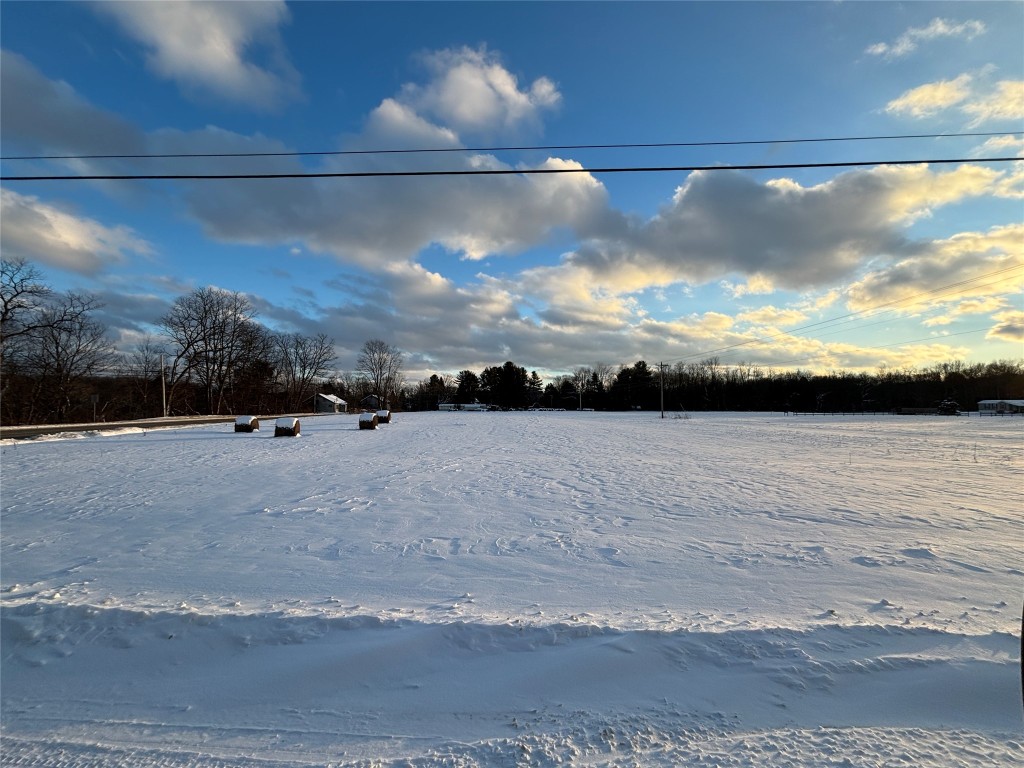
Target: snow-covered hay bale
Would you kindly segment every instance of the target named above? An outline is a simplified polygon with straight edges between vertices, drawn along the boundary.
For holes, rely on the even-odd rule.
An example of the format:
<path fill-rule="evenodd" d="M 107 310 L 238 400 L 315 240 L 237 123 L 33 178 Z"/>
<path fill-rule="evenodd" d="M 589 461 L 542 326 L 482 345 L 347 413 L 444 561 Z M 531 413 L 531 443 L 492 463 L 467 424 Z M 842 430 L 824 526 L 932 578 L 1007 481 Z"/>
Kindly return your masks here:
<path fill-rule="evenodd" d="M 359 429 L 376 429 L 379 421 L 377 413 L 361 413 L 359 419 Z"/>
<path fill-rule="evenodd" d="M 235 421 L 234 428 L 234 432 L 243 432 L 250 433 L 255 431 L 259 431 L 260 426 L 258 418 L 253 416 L 238 416 Z"/>
<path fill-rule="evenodd" d="M 274 437 L 285 436 L 295 437 L 300 435 L 300 423 L 298 419 L 293 417 L 284 417 L 276 419 Z"/>
<path fill-rule="evenodd" d="M 391 413 L 388 409 L 377 410 L 376 415 L 379 423 L 384 424 L 390 423 L 391 417 Z"/>

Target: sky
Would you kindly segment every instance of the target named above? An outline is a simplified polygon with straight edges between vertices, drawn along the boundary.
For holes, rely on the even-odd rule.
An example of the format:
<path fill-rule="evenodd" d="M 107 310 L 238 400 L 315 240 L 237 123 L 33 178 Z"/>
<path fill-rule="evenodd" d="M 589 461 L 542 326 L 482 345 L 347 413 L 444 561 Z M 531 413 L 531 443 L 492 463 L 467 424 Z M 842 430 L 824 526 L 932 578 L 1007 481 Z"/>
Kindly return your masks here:
<path fill-rule="evenodd" d="M 409 379 L 514 362 L 549 377 L 582 366 L 703 360 L 818 371 L 926 367 L 953 360 L 977 362 L 1024 357 L 1024 159 L 1024 97 L 1024 3 L 619 3 L 348 3 L 10 2 L 0 4 L 0 144 L 3 175 L 122 175 L 565 169 L 572 174 L 197 180 L 3 181 L 0 241 L 5 258 L 27 258 L 55 288 L 92 292 L 102 300 L 101 319 L 122 351 L 159 334 L 158 321 L 176 298 L 205 285 L 248 294 L 268 328 L 333 338 L 339 370 L 352 370 L 363 342 L 379 337 L 402 350 Z M 727 166 L 964 159 L 965 163 L 731 170 Z M 84 155 L 278 153 L 269 157 L 101 159 Z M 599 173 L 586 169 L 696 166 L 718 170 Z M 596 148 L 592 145 L 704 143 L 710 146 Z M 865 139 L 935 133 L 945 138 Z M 41 154 L 74 159 L 12 160 Z"/>

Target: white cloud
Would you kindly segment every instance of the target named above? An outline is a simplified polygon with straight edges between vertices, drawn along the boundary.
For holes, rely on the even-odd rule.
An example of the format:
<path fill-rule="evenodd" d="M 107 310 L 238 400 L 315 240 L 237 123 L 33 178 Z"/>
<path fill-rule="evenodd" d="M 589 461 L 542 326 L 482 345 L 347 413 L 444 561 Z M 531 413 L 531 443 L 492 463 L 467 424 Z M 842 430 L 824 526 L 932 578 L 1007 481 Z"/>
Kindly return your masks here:
<path fill-rule="evenodd" d="M 809 296 L 802 299 L 798 306 L 809 311 L 813 311 L 817 312 L 830 307 L 840 298 L 840 290 L 833 288 L 818 296 Z"/>
<path fill-rule="evenodd" d="M 1006 306 L 1006 299 L 1002 296 L 989 296 L 984 298 L 961 301 L 948 308 L 943 314 L 927 318 L 921 323 L 926 327 L 948 326 L 963 316 L 992 313 Z"/>
<path fill-rule="evenodd" d="M 447 49 L 424 56 L 424 61 L 433 76 L 426 85 L 408 84 L 403 87 L 399 100 L 421 113 L 461 133 L 514 133 L 524 127 L 531 129 L 538 127 L 541 113 L 557 106 L 562 98 L 553 82 L 545 77 L 538 78 L 525 89 L 521 89 L 517 78 L 500 63 L 495 55 L 483 49 Z"/>
<path fill-rule="evenodd" d="M 1005 80 L 997 83 L 994 91 L 969 102 L 963 105 L 962 111 L 972 118 L 969 127 L 976 127 L 996 121 L 1024 121 L 1024 80 Z"/>
<path fill-rule="evenodd" d="M 929 117 L 965 101 L 971 94 L 972 75 L 963 74 L 954 79 L 925 84 L 907 91 L 886 105 L 885 111 L 897 115 L 908 115 L 915 118 Z"/>
<path fill-rule="evenodd" d="M 998 155 L 1004 156 L 1012 154 L 1017 157 L 1024 158 L 1024 136 L 1005 135 L 993 137 L 988 139 L 974 151 L 974 155 L 980 157 Z"/>
<path fill-rule="evenodd" d="M 458 136 L 452 129 L 432 123 L 418 113 L 410 106 L 392 98 L 386 98 L 370 114 L 362 134 L 351 142 L 351 149 L 371 149 L 383 146 L 396 148 L 409 147 L 430 149 L 441 148 L 456 148 L 460 146 Z M 372 142 L 382 142 L 375 146 Z"/>
<path fill-rule="evenodd" d="M 911 89 L 886 104 L 885 111 L 896 116 L 919 119 L 932 117 L 950 109 L 955 108 L 969 119 L 968 127 L 973 128 L 992 123 L 1024 120 L 1024 80 L 1002 80 L 991 86 L 979 82 L 975 75 L 965 73 L 953 79 L 928 83 Z M 987 75 L 990 70 L 982 70 L 981 76 Z"/>
<path fill-rule="evenodd" d="M 124 261 L 129 253 L 149 256 L 152 252 L 151 245 L 124 226 L 108 227 L 93 219 L 75 215 L 31 196 L 0 189 L 0 217 L 3 221 L 0 237 L 4 256 L 8 258 L 21 258 L 80 273 L 94 274 L 109 264 Z"/>
<path fill-rule="evenodd" d="M 986 335 L 986 339 L 993 339 L 1011 342 L 1019 345 L 1024 343 L 1024 311 L 1016 310 L 1010 310 L 992 316 L 997 323 Z"/>
<path fill-rule="evenodd" d="M 393 263 L 414 260 L 423 249 L 435 243 L 462 257 L 477 260 L 493 255 L 514 254 L 548 239 L 558 229 L 592 229 L 607 212 L 607 194 L 603 185 L 587 173 L 526 176 L 334 179 L 315 181 L 304 179 L 276 181 L 270 184 L 243 184 L 218 188 L 201 182 L 185 185 L 188 208 L 211 236 L 234 242 L 295 245 L 298 241 L 312 252 L 332 254 L 340 260 L 377 271 Z M 186 134 L 165 134 L 163 143 L 169 152 L 188 146 L 194 151 L 227 151 L 232 143 L 238 151 L 272 150 L 273 142 L 208 130 Z M 418 168 L 508 168 L 491 156 L 457 156 L 418 158 Z M 407 111 L 389 109 L 374 114 L 371 124 L 396 136 L 404 125 L 421 136 L 426 124 L 410 120 Z M 394 156 L 376 156 L 364 160 L 366 169 L 387 170 L 393 168 Z M 579 164 L 551 157 L 540 168 L 579 168 Z M 280 158 L 268 168 L 281 171 L 298 167 L 294 159 Z M 370 133 L 362 135 L 361 141 L 375 143 Z M 442 142 L 445 134 L 434 131 L 434 138 Z"/>
<path fill-rule="evenodd" d="M 894 59 L 908 55 L 916 50 L 920 43 L 944 38 L 957 37 L 970 40 L 984 33 L 986 28 L 983 22 L 972 20 L 959 23 L 941 18 L 935 18 L 925 27 L 909 28 L 891 43 L 880 42 L 869 46 L 866 50 L 867 54 L 882 56 L 888 59 Z"/>
<path fill-rule="evenodd" d="M 617 294 L 683 281 L 703 282 L 735 272 L 751 276 L 751 285 L 766 289 L 768 283 L 786 288 L 817 288 L 855 273 L 871 259 L 913 254 L 924 246 L 905 237 L 906 225 L 942 206 L 973 197 L 1000 194 L 1008 173 L 968 164 L 944 172 L 924 166 L 886 166 L 844 173 L 825 183 L 806 188 L 786 178 L 762 183 L 734 171 L 693 172 L 668 205 L 649 221 L 630 221 L 593 237 L 567 259 L 564 267 L 584 271 L 591 285 Z"/>
<path fill-rule="evenodd" d="M 207 2 L 196 0 L 192 2 L 105 2 L 94 6 L 115 18 L 127 33 L 146 46 L 148 66 L 160 76 L 177 82 L 187 94 L 216 99 L 259 109 L 273 109 L 301 97 L 300 76 L 288 60 L 278 33 L 278 27 L 289 19 L 284 0 L 262 0 L 258 2 Z M 269 66 L 260 66 L 251 60 L 250 55 L 255 47 L 269 60 Z"/>
<path fill-rule="evenodd" d="M 848 292 L 848 306 L 855 312 L 878 306 L 894 304 L 904 313 L 921 312 L 942 303 L 962 302 L 969 299 L 981 301 L 994 297 L 1004 296 L 1024 290 L 1024 223 L 991 228 L 988 232 L 967 232 L 933 243 L 926 253 L 899 261 L 884 269 L 872 272 L 852 284 Z"/>
<path fill-rule="evenodd" d="M 764 295 L 773 293 L 775 290 L 774 282 L 769 278 L 760 274 L 754 274 L 749 277 L 745 283 L 734 284 L 727 281 L 722 281 L 719 285 L 733 298 L 739 298 L 746 295 Z"/>

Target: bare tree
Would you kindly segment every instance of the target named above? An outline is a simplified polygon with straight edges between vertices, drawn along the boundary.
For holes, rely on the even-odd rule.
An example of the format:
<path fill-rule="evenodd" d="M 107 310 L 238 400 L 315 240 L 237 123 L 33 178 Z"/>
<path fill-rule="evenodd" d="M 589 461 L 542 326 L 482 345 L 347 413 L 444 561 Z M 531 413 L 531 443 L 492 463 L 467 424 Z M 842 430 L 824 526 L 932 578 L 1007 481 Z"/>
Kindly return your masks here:
<path fill-rule="evenodd" d="M 381 406 L 387 408 L 391 399 L 401 388 L 404 382 L 402 372 L 403 356 L 397 348 L 380 339 L 373 339 L 364 343 L 357 361 L 356 370 L 365 378 L 372 389 L 372 394 L 377 395 L 381 402 Z"/>
<path fill-rule="evenodd" d="M 42 320 L 40 313 L 52 295 L 52 290 L 42 282 L 42 273 L 34 266 L 22 259 L 0 259 L 0 349 L 11 339 L 28 334 L 40 326 Z"/>
<path fill-rule="evenodd" d="M 150 401 L 160 396 L 159 384 L 163 374 L 162 365 L 163 349 L 153 337 L 145 336 L 136 345 L 132 351 L 124 357 L 125 374 L 131 385 L 133 401 L 137 396 L 139 415 L 145 417 L 158 412 L 163 416 L 161 403 Z"/>
<path fill-rule="evenodd" d="M 616 372 L 613 366 L 602 362 L 598 362 L 593 367 L 593 372 L 605 390 L 609 389 L 614 382 L 616 377 Z"/>
<path fill-rule="evenodd" d="M 309 337 L 297 334 L 283 334 L 275 336 L 275 360 L 279 377 L 284 386 L 290 410 L 301 409 L 302 405 L 313 393 L 313 386 L 316 380 L 325 376 L 330 370 L 335 358 L 334 341 L 322 333 L 314 337 Z"/>
<path fill-rule="evenodd" d="M 22 259 L 0 260 L 0 363 L 7 362 L 17 355 L 11 347 L 48 327 L 65 327 L 73 332 L 82 319 L 99 306 L 96 299 L 88 295 L 69 293 L 60 297 L 56 296 L 50 287 L 42 282 L 42 273 L 33 265 Z"/>
<path fill-rule="evenodd" d="M 206 286 L 176 299 L 170 311 L 158 322 L 175 349 L 170 369 L 171 386 L 168 399 L 171 404 L 176 389 L 183 381 L 194 380 L 204 388 L 208 408 L 214 413 L 220 413 L 231 375 L 251 338 L 256 312 L 248 298 L 240 293 Z"/>
<path fill-rule="evenodd" d="M 65 421 L 72 415 L 73 408 L 82 404 L 80 386 L 86 378 L 105 372 L 115 359 L 115 351 L 106 336 L 106 328 L 90 316 L 100 305 L 94 297 L 69 292 L 59 304 L 39 310 L 37 326 L 26 337 L 23 360 L 24 367 L 36 380 L 36 389 L 32 407 L 33 415 L 44 420 Z"/>
<path fill-rule="evenodd" d="M 583 395 L 589 388 L 592 376 L 594 372 L 591 368 L 585 366 L 581 366 L 574 369 L 570 378 L 573 387 L 577 393 L 579 401 L 579 411 L 583 409 Z"/>
<path fill-rule="evenodd" d="M 276 341 L 274 335 L 258 322 L 248 321 L 241 326 L 235 355 L 228 374 L 225 402 L 234 413 L 266 413 L 270 404 L 280 389 L 277 382 Z M 281 405 L 275 404 L 274 408 L 279 409 Z"/>

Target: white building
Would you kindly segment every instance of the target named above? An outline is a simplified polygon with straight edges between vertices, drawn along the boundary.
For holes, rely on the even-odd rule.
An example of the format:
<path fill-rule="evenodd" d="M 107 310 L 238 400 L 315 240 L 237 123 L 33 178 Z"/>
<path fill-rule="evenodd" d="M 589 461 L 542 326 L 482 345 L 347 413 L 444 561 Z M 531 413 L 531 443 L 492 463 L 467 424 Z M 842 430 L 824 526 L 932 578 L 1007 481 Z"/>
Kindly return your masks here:
<path fill-rule="evenodd" d="M 315 413 L 345 413 L 347 410 L 347 402 L 336 395 L 319 393 L 316 397 L 315 402 Z"/>
<path fill-rule="evenodd" d="M 1018 399 L 1011 399 L 1009 400 L 983 400 L 978 402 L 978 409 L 980 414 L 985 415 L 1024 413 L 1024 400 Z"/>

